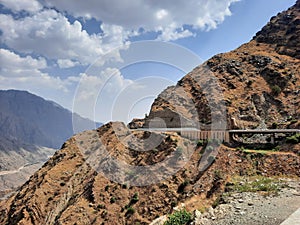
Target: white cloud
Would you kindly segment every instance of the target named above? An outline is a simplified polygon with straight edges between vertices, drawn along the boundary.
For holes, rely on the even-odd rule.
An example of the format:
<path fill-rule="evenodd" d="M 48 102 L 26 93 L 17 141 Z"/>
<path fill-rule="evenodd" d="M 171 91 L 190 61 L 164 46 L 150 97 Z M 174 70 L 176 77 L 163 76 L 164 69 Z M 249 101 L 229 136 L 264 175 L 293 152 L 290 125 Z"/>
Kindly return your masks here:
<path fill-rule="evenodd" d="M 47 67 L 47 63 L 45 59 L 41 57 L 37 59 L 35 59 L 30 56 L 22 57 L 11 51 L 6 49 L 0 49 L 1 69 L 1 75 L 4 76 L 13 77 L 34 76 L 38 76 L 42 73 L 38 69 L 43 69 Z"/>
<path fill-rule="evenodd" d="M 5 49 L 0 49 L 0 54 L 1 68 L 0 72 L 1 82 L 0 88 L 3 89 L 11 88 L 20 89 L 25 89 L 31 86 L 31 87 L 35 86 L 41 88 L 41 87 L 54 90 L 61 90 L 67 93 L 68 89 L 68 85 L 70 85 L 72 81 L 67 79 L 63 80 L 60 78 L 51 76 L 46 73 L 42 72 L 41 69 L 45 69 L 47 67 L 47 63 L 45 59 L 41 57 L 35 59 L 30 56 L 21 57 L 21 56 L 9 50 Z"/>
<path fill-rule="evenodd" d="M 162 32 L 160 39 L 165 40 L 173 40 L 190 36 L 193 35 L 191 31 L 185 30 L 178 32 L 185 25 L 189 25 L 196 29 L 214 29 L 219 24 L 223 22 L 226 16 L 230 16 L 231 14 L 229 7 L 234 2 L 240 1 L 238 0 L 191 0 L 187 1 L 181 0 L 166 0 L 162 1 L 144 0 L 125 0 L 121 1 L 117 0 L 104 0 L 100 1 L 96 0 L 76 1 L 69 5 L 69 0 L 49 0 L 47 2 L 48 6 L 53 6 L 61 10 L 67 11 L 77 17 L 82 17 L 89 18 L 93 17 L 103 22 L 108 25 L 116 25 L 122 27 L 124 30 L 135 31 L 142 27 L 145 31 L 158 31 Z M 171 24 L 173 29 L 169 29 Z"/>
<path fill-rule="evenodd" d="M 72 25 L 65 16 L 53 10 L 44 10 L 30 16 L 16 20 L 12 16 L 4 14 L 0 15 L 0 28 L 3 32 L 2 37 L 2 41 L 11 48 L 15 49 L 20 52 L 29 53 L 36 53 L 52 59 L 67 59 L 73 61 L 77 61 L 83 64 L 87 64 L 91 63 L 101 56 L 112 49 L 123 44 L 126 37 L 123 33 L 123 28 L 119 26 L 112 26 L 108 27 L 103 24 L 104 35 L 89 35 L 82 27 L 81 22 L 75 21 Z"/>
<path fill-rule="evenodd" d="M 70 60 L 68 59 L 58 59 L 57 62 L 59 67 L 62 68 L 69 68 L 73 67 L 80 64 L 78 63 L 80 62 Z"/>
<path fill-rule="evenodd" d="M 30 12 L 36 12 L 42 9 L 43 8 L 41 4 L 36 0 L 23 0 L 19 1 L 13 0 L 0 0 L 0 4 L 3 4 L 5 7 L 10 9 L 15 12 L 24 10 Z"/>

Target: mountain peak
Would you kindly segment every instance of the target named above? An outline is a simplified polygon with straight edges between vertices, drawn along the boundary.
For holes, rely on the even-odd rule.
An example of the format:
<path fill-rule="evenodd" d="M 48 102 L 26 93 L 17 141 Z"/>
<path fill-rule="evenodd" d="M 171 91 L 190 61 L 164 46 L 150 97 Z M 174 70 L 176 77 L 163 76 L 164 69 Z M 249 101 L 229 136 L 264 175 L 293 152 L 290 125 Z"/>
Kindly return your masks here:
<path fill-rule="evenodd" d="M 291 56 L 300 59 L 300 44 L 299 40 L 300 32 L 300 1 L 298 0 L 294 6 L 283 12 L 278 14 L 278 15 L 271 18 L 270 22 L 259 31 L 254 38 L 257 42 L 262 43 L 266 43 L 272 45 L 275 49 L 277 53 Z"/>

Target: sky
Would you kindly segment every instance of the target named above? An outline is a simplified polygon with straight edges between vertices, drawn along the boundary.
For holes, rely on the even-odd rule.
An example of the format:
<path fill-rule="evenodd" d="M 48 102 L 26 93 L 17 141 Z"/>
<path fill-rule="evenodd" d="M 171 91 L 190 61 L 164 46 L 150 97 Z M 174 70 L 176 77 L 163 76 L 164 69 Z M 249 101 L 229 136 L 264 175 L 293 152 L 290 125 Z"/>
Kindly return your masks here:
<path fill-rule="evenodd" d="M 271 17 L 293 5 L 296 0 L 166 0 L 160 1 L 152 0 L 0 0 L 0 90 L 13 89 L 26 90 L 49 100 L 55 101 L 64 107 L 83 116 L 99 122 L 107 122 L 113 120 L 128 122 L 133 118 L 142 117 L 149 112 L 151 104 L 160 92 L 168 86 L 176 84 L 178 80 L 195 67 L 216 54 L 232 50 L 247 42 L 268 22 Z"/>

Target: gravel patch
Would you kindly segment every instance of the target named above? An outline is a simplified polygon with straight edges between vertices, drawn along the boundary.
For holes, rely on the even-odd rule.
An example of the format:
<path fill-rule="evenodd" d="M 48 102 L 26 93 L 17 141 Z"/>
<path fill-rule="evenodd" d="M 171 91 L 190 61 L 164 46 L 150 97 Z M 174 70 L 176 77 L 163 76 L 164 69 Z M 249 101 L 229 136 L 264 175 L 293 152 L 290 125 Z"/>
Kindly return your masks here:
<path fill-rule="evenodd" d="M 299 208 L 300 208 L 300 185 L 299 181 L 288 180 L 287 182 L 288 186 L 279 191 L 278 195 L 269 196 L 265 196 L 260 193 L 247 192 L 241 193 L 232 193 L 228 196 L 224 198 L 226 204 L 221 204 L 214 209 L 210 209 L 205 213 L 195 212 L 195 217 L 194 225 L 242 225 L 279 225 Z"/>

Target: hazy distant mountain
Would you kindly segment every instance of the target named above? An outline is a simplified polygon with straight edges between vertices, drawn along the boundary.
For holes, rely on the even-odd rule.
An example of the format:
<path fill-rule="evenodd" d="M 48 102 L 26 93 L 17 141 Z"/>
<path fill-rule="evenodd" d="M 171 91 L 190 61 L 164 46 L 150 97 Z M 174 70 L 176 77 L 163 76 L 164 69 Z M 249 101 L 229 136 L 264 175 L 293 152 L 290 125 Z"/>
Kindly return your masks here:
<path fill-rule="evenodd" d="M 64 141 L 73 135 L 72 116 L 72 112 L 51 101 L 48 101 L 38 96 L 32 94 L 26 91 L 10 90 L 5 91 L 1 90 L 0 93 L 0 136 L 3 137 L 16 139 L 19 141 L 31 144 L 53 148 L 59 148 Z M 82 130 L 92 129 L 96 126 L 91 120 L 83 118 L 78 115 L 74 115 L 74 118 L 77 122 Z"/>
<path fill-rule="evenodd" d="M 4 91 L 0 89 L 0 197 L 7 193 L 7 191 L 15 189 L 25 182 L 36 170 L 40 168 L 43 164 L 65 141 L 73 135 L 72 118 L 76 121 L 76 132 L 94 128 L 95 124 L 91 120 L 83 118 L 75 114 L 73 118 L 73 113 L 54 102 L 49 101 L 25 91 L 11 90 Z M 100 124 L 96 124 L 98 127 Z"/>

